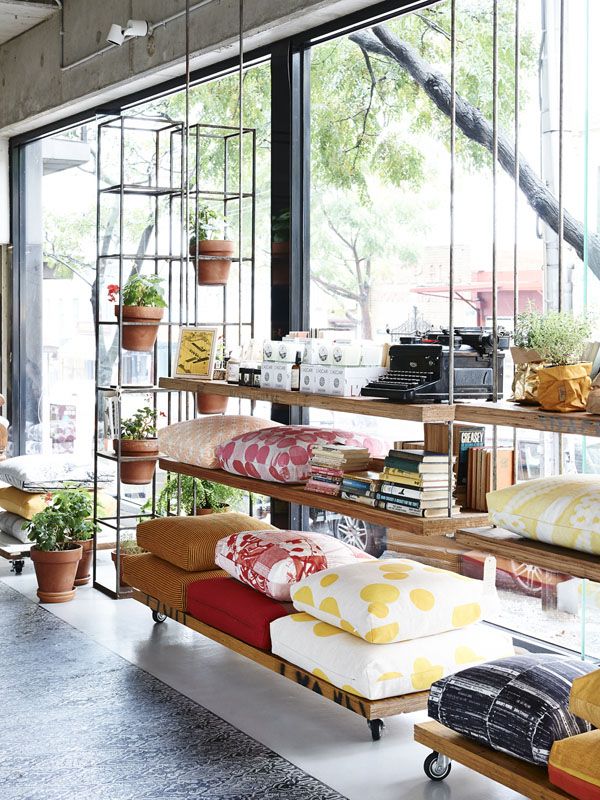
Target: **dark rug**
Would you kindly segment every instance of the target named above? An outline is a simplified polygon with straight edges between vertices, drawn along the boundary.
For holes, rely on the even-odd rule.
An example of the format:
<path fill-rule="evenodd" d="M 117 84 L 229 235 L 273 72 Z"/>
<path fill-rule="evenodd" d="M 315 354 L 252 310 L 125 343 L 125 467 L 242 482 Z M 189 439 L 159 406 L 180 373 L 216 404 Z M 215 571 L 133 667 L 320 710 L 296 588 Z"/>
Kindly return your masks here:
<path fill-rule="evenodd" d="M 200 798 L 239 800 L 254 798 L 262 800 L 338 800 L 343 797 L 199 705 L 97 643 L 0 582 L 0 799 L 7 800 L 190 800 Z"/>

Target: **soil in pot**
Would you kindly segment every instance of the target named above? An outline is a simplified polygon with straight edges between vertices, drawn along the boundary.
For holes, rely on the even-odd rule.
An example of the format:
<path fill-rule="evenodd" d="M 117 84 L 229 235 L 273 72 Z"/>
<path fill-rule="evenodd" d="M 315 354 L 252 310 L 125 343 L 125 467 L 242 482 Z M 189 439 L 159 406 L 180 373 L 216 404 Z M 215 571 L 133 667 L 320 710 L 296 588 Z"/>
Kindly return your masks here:
<path fill-rule="evenodd" d="M 130 485 L 145 485 L 151 482 L 155 471 L 159 451 L 157 438 L 138 440 L 131 440 L 123 439 L 114 441 L 114 449 L 117 454 L 120 441 L 121 453 L 122 457 L 134 457 L 140 460 L 130 461 L 122 461 L 120 465 L 120 477 L 122 483 Z"/>
<path fill-rule="evenodd" d="M 229 398 L 225 396 L 207 394 L 200 392 L 196 392 L 196 407 L 199 414 L 223 414 L 226 412 Z"/>
<path fill-rule="evenodd" d="M 89 581 L 91 577 L 91 567 L 93 552 L 93 539 L 78 542 L 82 548 L 82 556 L 77 568 L 74 584 L 76 586 L 86 585 Z"/>
<path fill-rule="evenodd" d="M 141 352 L 150 352 L 154 346 L 158 335 L 159 324 L 164 314 L 164 308 L 140 306 L 115 306 L 115 316 L 119 318 L 122 308 L 123 312 L 123 322 L 141 323 L 146 322 L 150 324 L 123 325 L 123 348 L 130 351 Z"/>
<path fill-rule="evenodd" d="M 82 554 L 82 546 L 74 545 L 68 549 L 56 551 L 46 551 L 38 550 L 36 546 L 32 546 L 30 550 L 30 556 L 34 566 L 38 583 L 37 595 L 42 603 L 58 603 L 70 601 L 75 595 L 74 581 Z"/>
<path fill-rule="evenodd" d="M 200 240 L 198 249 L 199 255 L 197 262 L 197 279 L 199 285 L 224 285 L 227 283 L 231 266 L 231 261 L 234 250 L 234 242 L 227 240 Z"/>

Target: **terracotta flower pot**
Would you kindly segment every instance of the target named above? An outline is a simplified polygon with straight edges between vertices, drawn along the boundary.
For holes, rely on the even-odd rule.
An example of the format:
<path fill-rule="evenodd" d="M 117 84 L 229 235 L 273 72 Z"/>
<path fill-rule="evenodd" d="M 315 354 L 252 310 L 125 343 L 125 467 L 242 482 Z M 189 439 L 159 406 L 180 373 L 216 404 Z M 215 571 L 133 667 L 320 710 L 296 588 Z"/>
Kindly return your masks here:
<path fill-rule="evenodd" d="M 58 603 L 70 601 L 75 595 L 74 583 L 77 570 L 82 554 L 82 546 L 73 544 L 69 549 L 57 551 L 43 551 L 32 545 L 30 551 L 30 557 L 33 562 L 39 587 L 37 593 L 40 600 L 45 603 Z"/>
<path fill-rule="evenodd" d="M 228 280 L 234 248 L 234 242 L 227 240 L 200 240 L 198 247 L 197 274 L 198 285 L 225 285 Z"/>
<path fill-rule="evenodd" d="M 144 485 L 150 483 L 153 477 L 159 452 L 157 438 L 139 440 L 129 440 L 125 439 L 115 440 L 113 444 L 116 454 L 120 443 L 121 455 L 125 457 L 136 457 L 136 461 L 122 461 L 120 465 L 120 474 L 121 482 L 130 485 Z"/>
<path fill-rule="evenodd" d="M 223 414 L 226 412 L 229 398 L 226 396 L 206 394 L 202 392 L 196 392 L 196 406 L 198 413 L 210 415 Z"/>
<path fill-rule="evenodd" d="M 89 581 L 91 576 L 91 567 L 93 552 L 93 539 L 78 542 L 82 548 L 82 556 L 77 568 L 74 584 L 76 586 L 86 585 Z"/>
<path fill-rule="evenodd" d="M 115 315 L 118 320 L 122 309 L 123 315 L 123 322 L 141 323 L 147 321 L 153 324 L 136 325 L 123 325 L 122 345 L 124 349 L 137 352 L 148 352 L 152 350 L 157 339 L 159 328 L 158 324 L 164 315 L 164 308 L 141 306 L 115 306 Z"/>
<path fill-rule="evenodd" d="M 121 588 L 126 588 L 130 585 L 123 580 L 123 561 L 125 554 L 121 552 L 120 555 L 119 584 Z M 116 550 L 111 550 L 111 558 L 114 564 L 116 570 Z"/>
<path fill-rule="evenodd" d="M 230 511 L 230 506 L 226 505 L 218 509 L 208 508 L 202 508 L 196 509 L 195 516 L 202 516 L 217 513 L 222 513 Z"/>
<path fill-rule="evenodd" d="M 289 258 L 289 241 L 284 242 L 272 242 L 271 247 L 271 251 L 272 257 L 279 258 Z"/>

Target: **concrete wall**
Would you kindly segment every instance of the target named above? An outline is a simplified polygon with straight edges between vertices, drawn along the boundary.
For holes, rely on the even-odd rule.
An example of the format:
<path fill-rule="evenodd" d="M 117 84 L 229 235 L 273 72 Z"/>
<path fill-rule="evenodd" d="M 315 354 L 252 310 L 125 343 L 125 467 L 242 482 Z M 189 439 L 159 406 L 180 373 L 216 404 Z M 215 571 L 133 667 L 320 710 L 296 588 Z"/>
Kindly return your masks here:
<path fill-rule="evenodd" d="M 61 66 L 60 13 L 0 47 L 0 136 L 12 136 L 32 129 L 183 73 L 185 52 L 185 26 L 184 17 L 156 29 L 150 38 L 130 41 L 121 47 L 116 47 L 78 66 L 69 66 L 106 46 L 105 38 L 111 23 L 125 24 L 128 18 L 146 19 L 154 23 L 186 7 L 183 0 L 64 0 L 64 61 Z M 246 0 L 244 10 L 247 51 L 373 4 L 373 0 Z M 190 36 L 193 68 L 215 63 L 236 54 L 239 13 L 239 0 L 214 0 L 211 4 L 192 12 Z"/>

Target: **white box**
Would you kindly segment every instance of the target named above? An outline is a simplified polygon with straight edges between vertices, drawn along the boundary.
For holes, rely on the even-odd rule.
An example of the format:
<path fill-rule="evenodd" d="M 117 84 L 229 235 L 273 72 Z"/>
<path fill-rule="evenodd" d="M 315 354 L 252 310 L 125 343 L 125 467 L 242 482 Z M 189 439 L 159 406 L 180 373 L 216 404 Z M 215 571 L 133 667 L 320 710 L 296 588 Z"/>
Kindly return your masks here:
<path fill-rule="evenodd" d="M 330 389 L 329 385 L 330 379 L 330 367 L 327 365 L 315 365 L 312 383 L 312 392 L 319 394 L 330 394 Z"/>
<path fill-rule="evenodd" d="M 303 363 L 300 368 L 300 392 L 313 393 L 314 391 L 314 384 L 316 365 L 308 364 Z"/>
<path fill-rule="evenodd" d="M 279 341 L 273 340 L 266 340 L 263 344 L 263 361 L 271 363 L 295 363 L 298 354 L 302 355 L 305 343 L 301 340 L 283 340 Z"/>
<path fill-rule="evenodd" d="M 367 367 L 374 366 L 378 367 L 382 365 L 383 355 L 383 344 L 370 341 L 363 341 L 361 344 L 361 357 L 360 366 Z"/>
<path fill-rule="evenodd" d="M 261 370 L 260 383 L 260 388 L 271 389 L 275 389 L 289 391 L 291 390 L 292 364 L 287 363 L 267 362 L 263 362 Z"/>
<path fill-rule="evenodd" d="M 330 341 L 322 339 L 312 339 L 305 342 L 302 363 L 311 364 L 332 365 L 356 367 L 361 366 L 381 366 L 383 345 L 368 340 Z"/>
<path fill-rule="evenodd" d="M 360 391 L 367 383 L 380 377 L 387 371 L 381 367 L 328 367 L 327 382 L 327 393 L 335 396 L 354 397 L 360 395 Z"/>

